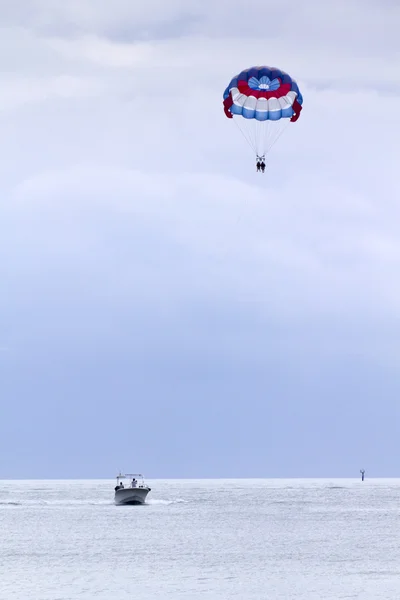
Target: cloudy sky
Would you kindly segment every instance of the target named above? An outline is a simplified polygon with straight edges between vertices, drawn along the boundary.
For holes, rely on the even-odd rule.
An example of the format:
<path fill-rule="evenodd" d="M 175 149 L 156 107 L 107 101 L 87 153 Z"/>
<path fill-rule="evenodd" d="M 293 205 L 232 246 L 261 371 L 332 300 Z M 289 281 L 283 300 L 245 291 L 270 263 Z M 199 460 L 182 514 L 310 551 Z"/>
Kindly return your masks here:
<path fill-rule="evenodd" d="M 400 420 L 400 69 L 400 7 L 396 1 L 342 0 L 323 2 L 215 0 L 113 0 L 0 0 L 0 477 L 113 477 L 118 469 L 142 471 L 149 477 L 356 476 L 363 466 L 371 476 L 400 476 L 398 456 Z M 266 175 L 255 174 L 253 153 L 222 109 L 222 93 L 234 74 L 253 64 L 276 65 L 296 78 L 305 100 L 300 121 L 290 125 L 269 154 Z"/>

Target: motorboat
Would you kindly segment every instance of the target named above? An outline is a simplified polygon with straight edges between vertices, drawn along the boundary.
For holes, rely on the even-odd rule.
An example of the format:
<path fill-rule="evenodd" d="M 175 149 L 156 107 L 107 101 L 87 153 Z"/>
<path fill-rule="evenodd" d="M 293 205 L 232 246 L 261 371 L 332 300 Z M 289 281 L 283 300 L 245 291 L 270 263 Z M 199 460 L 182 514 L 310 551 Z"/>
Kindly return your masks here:
<path fill-rule="evenodd" d="M 114 500 L 116 505 L 135 505 L 144 504 L 147 496 L 152 489 L 146 485 L 142 474 L 125 474 L 119 473 L 116 478 L 118 483 L 115 487 L 115 496 Z"/>

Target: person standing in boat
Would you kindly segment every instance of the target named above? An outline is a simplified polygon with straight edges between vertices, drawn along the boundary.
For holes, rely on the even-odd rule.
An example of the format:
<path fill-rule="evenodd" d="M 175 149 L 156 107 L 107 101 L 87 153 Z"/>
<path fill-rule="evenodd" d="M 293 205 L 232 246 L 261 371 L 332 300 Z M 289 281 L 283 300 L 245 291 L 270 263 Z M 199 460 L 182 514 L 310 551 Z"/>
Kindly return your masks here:
<path fill-rule="evenodd" d="M 132 488 L 135 488 L 137 486 L 137 482 L 135 478 L 133 478 L 132 481 Z"/>

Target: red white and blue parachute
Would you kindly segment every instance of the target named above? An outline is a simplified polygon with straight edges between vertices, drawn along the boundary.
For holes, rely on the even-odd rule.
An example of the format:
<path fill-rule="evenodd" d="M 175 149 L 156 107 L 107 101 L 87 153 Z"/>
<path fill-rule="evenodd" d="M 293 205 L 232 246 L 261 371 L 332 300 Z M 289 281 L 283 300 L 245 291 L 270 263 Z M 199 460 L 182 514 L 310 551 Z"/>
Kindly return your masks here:
<path fill-rule="evenodd" d="M 297 121 L 301 113 L 303 101 L 299 88 L 295 80 L 285 72 L 276 68 L 265 66 L 254 66 L 243 71 L 232 79 L 223 94 L 223 105 L 226 116 L 234 120 L 251 146 L 258 156 L 264 156 L 280 136 L 288 123 Z"/>

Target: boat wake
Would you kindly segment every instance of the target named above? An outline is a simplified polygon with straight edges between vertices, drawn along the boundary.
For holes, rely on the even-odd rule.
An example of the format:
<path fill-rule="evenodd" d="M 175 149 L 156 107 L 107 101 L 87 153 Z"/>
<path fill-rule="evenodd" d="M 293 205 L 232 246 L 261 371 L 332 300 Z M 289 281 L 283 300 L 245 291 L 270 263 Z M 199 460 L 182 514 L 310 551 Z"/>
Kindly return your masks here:
<path fill-rule="evenodd" d="M 146 501 L 146 504 L 155 506 L 159 505 L 163 505 L 166 506 L 175 504 L 188 503 L 188 501 L 183 499 L 166 500 L 158 499 L 150 499 Z"/>

